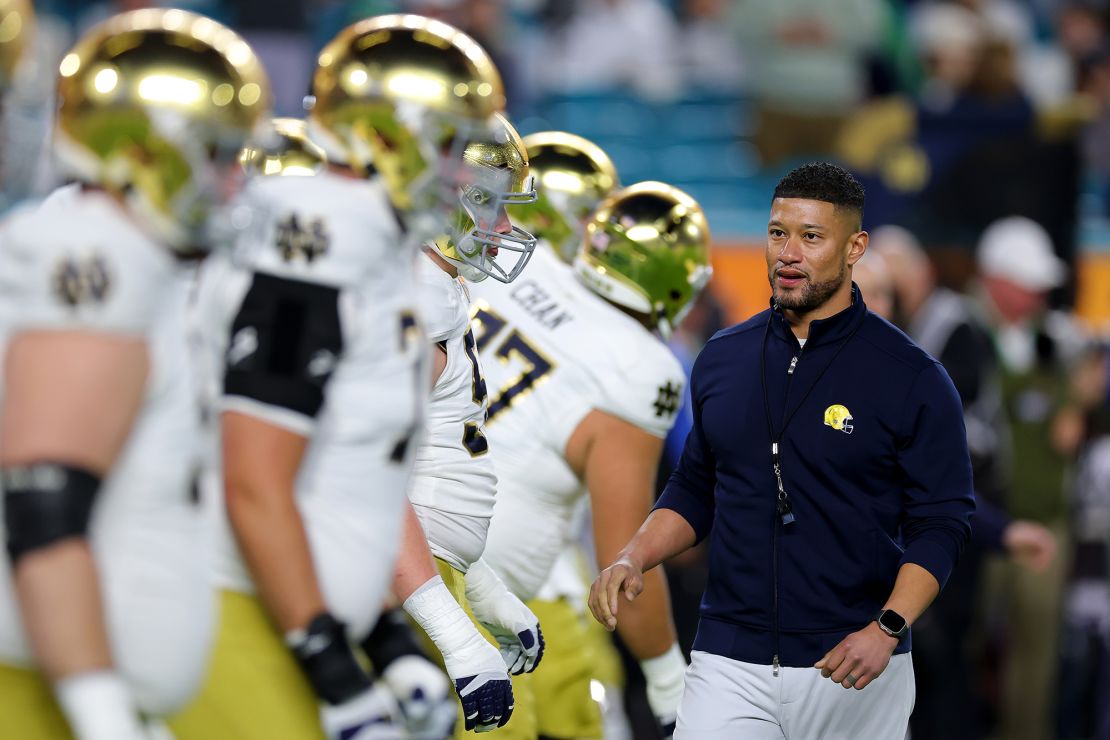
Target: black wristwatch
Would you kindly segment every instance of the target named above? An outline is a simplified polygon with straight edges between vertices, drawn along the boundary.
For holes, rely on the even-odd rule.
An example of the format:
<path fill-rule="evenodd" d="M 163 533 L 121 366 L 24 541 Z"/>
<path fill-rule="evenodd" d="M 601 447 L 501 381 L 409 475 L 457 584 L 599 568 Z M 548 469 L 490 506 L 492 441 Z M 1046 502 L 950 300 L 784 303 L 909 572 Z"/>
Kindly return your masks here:
<path fill-rule="evenodd" d="M 879 614 L 875 620 L 882 631 L 897 639 L 901 639 L 909 630 L 909 625 L 906 619 L 896 612 L 890 609 L 884 609 Z"/>

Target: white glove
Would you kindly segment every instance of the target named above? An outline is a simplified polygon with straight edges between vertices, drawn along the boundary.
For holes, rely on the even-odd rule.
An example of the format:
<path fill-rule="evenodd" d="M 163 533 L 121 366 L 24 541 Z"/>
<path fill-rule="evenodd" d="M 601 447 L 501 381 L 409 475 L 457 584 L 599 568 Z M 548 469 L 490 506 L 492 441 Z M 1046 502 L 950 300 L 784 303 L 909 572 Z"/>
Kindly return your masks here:
<path fill-rule="evenodd" d="M 55 693 L 63 713 L 77 740 L 151 740 L 151 736 L 140 718 L 129 690 L 122 679 L 110 669 L 74 675 L 55 684 Z"/>
<path fill-rule="evenodd" d="M 641 661 L 640 666 L 646 681 L 646 688 L 649 705 L 656 719 L 664 738 L 669 738 L 673 735 L 684 688 L 684 681 L 687 664 L 677 644 L 673 644 L 666 652 L 657 657 Z"/>
<path fill-rule="evenodd" d="M 420 656 L 406 655 L 394 660 L 382 674 L 382 681 L 390 690 L 399 708 L 399 718 L 404 724 L 408 737 L 414 740 L 444 740 L 452 735 L 457 717 L 457 709 L 450 682 L 441 670 L 429 660 Z"/>
<path fill-rule="evenodd" d="M 538 619 L 519 598 L 510 592 L 498 576 L 483 560 L 479 559 L 470 568 L 466 576 L 466 596 L 475 617 L 491 634 L 498 642 L 502 656 L 511 673 L 515 675 L 532 672 L 542 659 L 545 645 Z"/>
<path fill-rule="evenodd" d="M 403 608 L 424 630 L 442 655 L 448 675 L 453 681 L 463 705 L 466 730 L 489 731 L 507 722 L 514 708 L 511 682 L 504 663 L 497 649 L 483 638 L 466 613 L 450 594 L 441 577 L 436 576 L 417 589 L 403 604 Z"/>
<path fill-rule="evenodd" d="M 395 725 L 393 719 L 397 712 L 396 706 L 388 689 L 380 684 L 376 684 L 368 690 L 340 704 L 332 705 L 325 703 L 320 703 L 320 714 L 321 726 L 329 740 L 402 740 L 404 734 L 400 728 Z"/>

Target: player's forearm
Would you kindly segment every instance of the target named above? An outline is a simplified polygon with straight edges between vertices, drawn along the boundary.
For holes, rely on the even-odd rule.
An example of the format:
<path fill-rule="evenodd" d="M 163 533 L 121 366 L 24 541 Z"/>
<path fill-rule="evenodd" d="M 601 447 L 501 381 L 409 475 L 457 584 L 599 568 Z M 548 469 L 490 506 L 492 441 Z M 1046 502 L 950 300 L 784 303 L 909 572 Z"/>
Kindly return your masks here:
<path fill-rule="evenodd" d="M 40 550 L 23 555 L 14 569 L 14 580 L 24 624 L 39 666 L 46 677 L 53 682 L 84 673 L 112 668 L 112 659 L 104 619 L 97 572 L 90 548 L 85 540 L 69 539 Z"/>
<path fill-rule="evenodd" d="M 303 628 L 326 608 L 315 570 L 307 535 L 291 486 L 285 491 L 261 490 L 245 482 L 228 480 L 225 485 L 229 518 L 243 556 L 251 573 L 259 595 L 277 626 L 284 633 Z"/>
<path fill-rule="evenodd" d="M 891 609 L 904 617 L 911 626 L 939 593 L 940 588 L 936 578 L 925 569 L 913 563 L 906 563 L 901 566 L 892 592 L 884 605 L 884 609 Z"/>
<path fill-rule="evenodd" d="M 621 552 L 618 558 L 626 558 L 645 573 L 661 563 L 683 552 L 696 544 L 696 534 L 690 524 L 679 514 L 669 509 L 657 509 L 650 514 L 633 538 Z"/>
<path fill-rule="evenodd" d="M 616 628 L 622 640 L 636 659 L 642 661 L 658 657 L 667 651 L 677 641 L 671 617 L 671 610 L 665 575 L 661 567 L 644 574 L 644 590 L 636 600 L 622 606 L 621 619 Z"/>
<path fill-rule="evenodd" d="M 410 503 L 406 501 L 401 542 L 394 570 L 393 592 L 398 601 L 404 602 L 419 588 L 438 574 L 424 531 Z"/>

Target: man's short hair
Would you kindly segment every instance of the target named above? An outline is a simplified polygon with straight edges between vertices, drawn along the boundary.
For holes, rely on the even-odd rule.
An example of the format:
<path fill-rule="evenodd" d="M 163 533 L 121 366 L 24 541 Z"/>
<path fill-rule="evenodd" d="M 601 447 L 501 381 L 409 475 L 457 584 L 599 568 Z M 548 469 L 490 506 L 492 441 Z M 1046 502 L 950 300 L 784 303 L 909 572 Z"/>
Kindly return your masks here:
<path fill-rule="evenodd" d="M 793 198 L 815 200 L 831 203 L 839 209 L 850 210 L 861 222 L 865 198 L 864 188 L 854 176 L 842 167 L 828 162 L 814 162 L 797 167 L 782 178 L 774 190 L 773 199 L 784 198 Z"/>

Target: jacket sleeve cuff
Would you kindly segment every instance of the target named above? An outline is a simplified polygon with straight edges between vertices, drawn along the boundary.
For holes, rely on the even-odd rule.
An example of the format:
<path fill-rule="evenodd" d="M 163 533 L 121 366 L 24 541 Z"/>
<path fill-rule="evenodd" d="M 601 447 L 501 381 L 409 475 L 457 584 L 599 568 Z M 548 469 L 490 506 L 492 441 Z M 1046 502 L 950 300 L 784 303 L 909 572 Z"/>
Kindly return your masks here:
<path fill-rule="evenodd" d="M 899 564 L 913 563 L 925 569 L 936 579 L 942 591 L 958 559 L 959 549 L 956 543 L 943 542 L 931 538 L 914 541 L 907 547 Z"/>
<path fill-rule="evenodd" d="M 981 499 L 977 503 L 977 508 L 971 522 L 974 542 L 990 550 L 1000 552 L 1004 550 L 1003 535 L 1011 520 L 1003 511 Z"/>
<path fill-rule="evenodd" d="M 713 519 L 713 511 L 687 492 L 672 483 L 668 485 L 652 509 L 670 509 L 684 518 L 694 530 L 698 544 L 707 537 L 712 527 Z"/>

